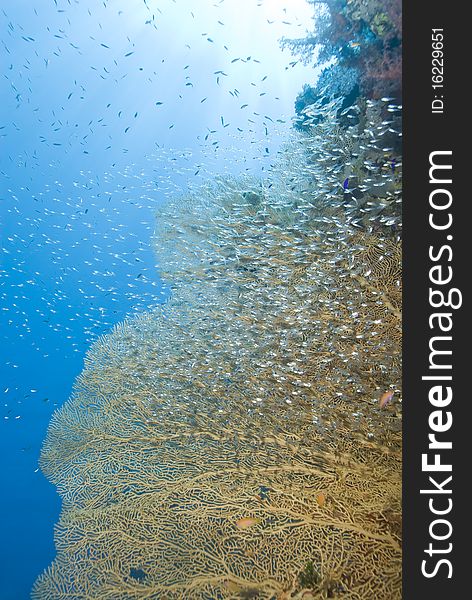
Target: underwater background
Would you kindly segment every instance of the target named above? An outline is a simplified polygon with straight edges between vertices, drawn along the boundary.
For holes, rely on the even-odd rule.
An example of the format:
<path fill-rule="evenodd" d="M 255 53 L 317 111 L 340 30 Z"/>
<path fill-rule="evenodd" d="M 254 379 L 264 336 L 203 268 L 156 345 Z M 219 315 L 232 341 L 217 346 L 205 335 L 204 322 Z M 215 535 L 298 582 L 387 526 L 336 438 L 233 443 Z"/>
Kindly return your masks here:
<path fill-rule="evenodd" d="M 368 0 L 317 2 L 271 0 L 51 1 L 36 5 L 23 1 L 2 4 L 1 208 L 2 464 L 2 598 L 44 598 L 397 598 L 401 588 L 401 80 L 401 12 L 399 3 Z"/>

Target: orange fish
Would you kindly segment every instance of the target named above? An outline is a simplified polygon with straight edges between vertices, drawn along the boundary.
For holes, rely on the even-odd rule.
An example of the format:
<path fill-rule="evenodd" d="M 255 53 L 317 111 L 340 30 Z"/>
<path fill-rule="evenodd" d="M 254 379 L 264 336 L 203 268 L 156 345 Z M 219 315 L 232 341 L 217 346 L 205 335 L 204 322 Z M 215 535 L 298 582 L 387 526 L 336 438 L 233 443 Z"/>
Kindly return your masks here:
<path fill-rule="evenodd" d="M 379 404 L 380 408 L 384 408 L 386 405 L 390 403 L 393 397 L 395 391 L 389 390 L 385 392 L 384 392 L 381 397 L 379 401 Z"/>
<path fill-rule="evenodd" d="M 326 502 L 326 497 L 325 493 L 321 492 L 319 492 L 316 496 L 316 501 L 317 503 L 321 508 L 324 507 L 324 506 Z"/>
<path fill-rule="evenodd" d="M 240 529 L 246 529 L 252 526 L 261 522 L 262 521 L 258 518 L 248 517 L 240 519 L 236 522 L 236 526 Z"/>

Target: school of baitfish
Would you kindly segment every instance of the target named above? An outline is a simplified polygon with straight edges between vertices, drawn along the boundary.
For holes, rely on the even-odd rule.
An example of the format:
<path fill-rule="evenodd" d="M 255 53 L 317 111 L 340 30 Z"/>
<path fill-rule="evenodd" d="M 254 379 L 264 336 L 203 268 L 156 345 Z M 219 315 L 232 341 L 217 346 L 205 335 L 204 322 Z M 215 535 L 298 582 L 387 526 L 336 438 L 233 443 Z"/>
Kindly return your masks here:
<path fill-rule="evenodd" d="M 255 54 L 240 54 L 224 42 L 232 23 L 220 15 L 228 11 L 225 0 L 209 3 L 214 11 L 202 11 L 202 15 L 215 17 L 214 23 L 202 23 L 202 16 L 188 4 L 178 6 L 180 23 L 196 24 L 195 45 L 180 39 L 191 62 L 185 64 L 180 74 L 173 73 L 173 53 L 150 60 L 144 53 L 142 38 L 157 41 L 169 23 L 165 13 L 178 2 L 171 0 L 156 3 L 143 0 L 130 7 L 113 4 L 107 0 L 93 4 L 55 0 L 47 7 L 32 7 L 17 11 L 6 5 L 0 11 L 3 26 L 1 40 L 5 61 L 6 96 L 15 99 L 7 107 L 0 123 L 0 138 L 8 145 L 0 161 L 0 175 L 4 182 L 5 220 L 11 231 L 2 239 L 1 298 L 5 330 L 8 334 L 24 341 L 24 348 L 33 348 L 40 358 L 53 360 L 59 354 L 80 355 L 96 337 L 128 313 L 160 303 L 166 296 L 156 278 L 153 264 L 146 260 L 149 234 L 153 226 L 148 217 L 162 197 L 183 188 L 189 179 L 204 180 L 228 149 L 228 139 L 239 145 L 241 171 L 254 161 L 264 169 L 277 134 L 272 126 L 285 124 L 276 111 L 259 111 L 252 101 L 256 97 L 272 97 L 267 85 L 273 75 Z M 229 97 L 240 114 L 239 121 L 220 113 L 202 124 L 191 151 L 161 140 L 163 129 L 180 132 L 187 125 L 174 121 L 181 105 L 193 94 L 198 105 L 207 103 L 206 93 Z M 16 356 L 5 363 L 10 384 L 3 388 L 4 420 L 21 419 L 22 402 L 38 393 L 24 385 L 17 373 L 23 368 Z M 149 126 L 149 119 L 160 132 L 146 163 L 127 165 L 121 157 L 133 155 L 133 136 Z M 252 71 L 245 91 L 254 90 L 250 98 L 240 99 L 241 90 L 231 83 L 246 67 Z M 199 58 L 204 57 L 206 68 L 214 59 L 220 67 L 200 74 Z M 127 100 L 128 90 L 140 87 L 144 97 Z M 108 159 L 108 169 L 94 169 L 94 160 Z M 248 135 L 255 137 L 249 151 L 241 152 Z M 30 128 L 26 133 L 20 129 L 26 114 Z M 145 34 L 136 35 L 135 26 L 144 27 Z M 259 145 L 254 140 L 264 131 L 264 138 Z M 256 2 L 257 8 L 266 11 L 264 2 Z M 66 352 L 63 347 L 64 339 L 71 340 Z M 46 258 L 49 269 L 39 268 Z M 108 97 L 96 95 L 106 89 Z"/>

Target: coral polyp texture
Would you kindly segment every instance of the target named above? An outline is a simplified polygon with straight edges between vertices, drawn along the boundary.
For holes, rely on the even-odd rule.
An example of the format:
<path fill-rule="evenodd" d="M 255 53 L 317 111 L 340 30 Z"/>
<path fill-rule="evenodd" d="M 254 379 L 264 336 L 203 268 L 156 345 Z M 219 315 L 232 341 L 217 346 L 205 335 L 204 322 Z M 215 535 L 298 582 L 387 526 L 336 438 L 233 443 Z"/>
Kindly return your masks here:
<path fill-rule="evenodd" d="M 400 218 L 398 207 L 399 173 L 384 175 L 388 161 L 361 126 L 378 113 L 377 127 L 385 117 L 373 105 L 360 109 L 352 144 L 339 153 L 339 132 L 328 123 L 338 107 L 327 105 L 317 133 L 294 137 L 273 168 L 270 183 L 228 177 L 167 203 L 159 212 L 154 243 L 162 273 L 172 287 L 172 297 L 164 307 L 125 321 L 92 345 L 70 400 L 53 416 L 41 457 L 41 468 L 62 496 L 63 510 L 55 534 L 57 558 L 37 580 L 32 596 L 37 599 L 292 599 L 337 598 L 390 600 L 401 597 L 401 406 L 400 402 L 401 285 Z M 362 196 L 342 188 L 349 159 Z M 388 390 L 395 391 L 395 401 L 381 409 L 378 399 Z M 326 166 L 319 157 L 336 157 Z"/>

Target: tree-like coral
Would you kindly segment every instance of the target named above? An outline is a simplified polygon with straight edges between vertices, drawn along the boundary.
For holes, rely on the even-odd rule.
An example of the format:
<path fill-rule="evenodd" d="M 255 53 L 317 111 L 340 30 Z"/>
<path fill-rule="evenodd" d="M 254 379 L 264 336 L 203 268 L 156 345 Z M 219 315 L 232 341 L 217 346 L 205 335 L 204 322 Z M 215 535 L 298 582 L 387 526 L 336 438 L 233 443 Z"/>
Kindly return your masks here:
<path fill-rule="evenodd" d="M 341 77 L 344 70 L 354 71 L 363 96 L 370 99 L 378 99 L 384 96 L 393 96 L 398 102 L 401 98 L 402 38 L 402 13 L 401 0 L 311 0 L 315 7 L 314 30 L 302 39 L 282 39 L 282 46 L 289 48 L 305 62 L 315 61 L 319 64 L 327 64 L 335 59 Z M 332 78 L 332 90 L 327 93 L 335 96 L 337 86 L 336 79 Z M 318 85 L 316 88 L 318 97 L 326 86 Z"/>

